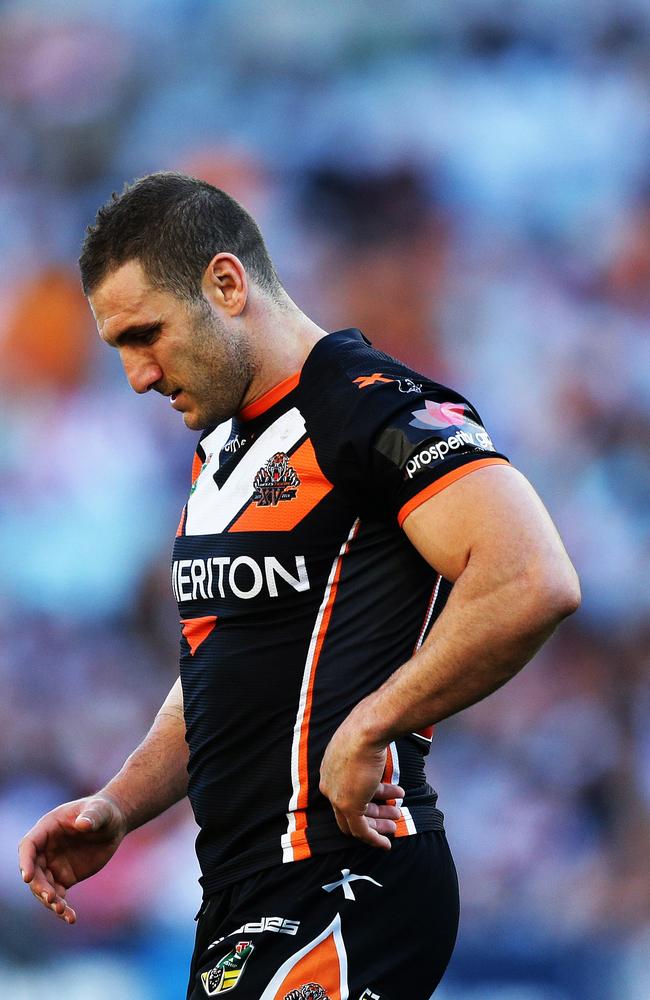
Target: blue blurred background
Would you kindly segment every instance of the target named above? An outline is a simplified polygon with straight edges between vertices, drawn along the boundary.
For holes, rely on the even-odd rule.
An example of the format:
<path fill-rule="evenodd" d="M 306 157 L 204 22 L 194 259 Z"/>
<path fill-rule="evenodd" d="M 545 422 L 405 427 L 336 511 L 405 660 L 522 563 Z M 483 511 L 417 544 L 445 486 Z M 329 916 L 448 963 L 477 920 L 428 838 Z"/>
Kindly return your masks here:
<path fill-rule="evenodd" d="M 160 397 L 134 397 L 112 352 L 102 349 L 78 284 L 75 262 L 84 228 L 112 190 L 153 169 L 178 169 L 206 178 L 233 193 L 258 219 L 288 291 L 325 328 L 359 325 L 375 343 L 473 399 L 497 444 L 534 483 L 557 521 L 582 578 L 584 606 L 519 677 L 488 701 L 439 726 L 428 769 L 439 794 L 462 883 L 463 911 L 458 948 L 438 997 L 442 1000 L 646 1000 L 650 995 L 649 736 L 650 389 L 650 8 L 647 0 L 499 0 L 227 3 L 192 0 L 24 0 L 0 3 L 0 439 L 1 552 L 0 995 L 19 1000 L 53 996 L 177 1000 L 183 993 L 198 898 L 191 815 L 183 805 L 130 837 L 107 870 L 71 893 L 79 924 L 67 928 L 36 904 L 16 872 L 15 844 L 44 810 L 100 787 L 141 738 L 177 673 L 178 624 L 167 581 L 171 541 L 187 491 L 194 438 Z"/>

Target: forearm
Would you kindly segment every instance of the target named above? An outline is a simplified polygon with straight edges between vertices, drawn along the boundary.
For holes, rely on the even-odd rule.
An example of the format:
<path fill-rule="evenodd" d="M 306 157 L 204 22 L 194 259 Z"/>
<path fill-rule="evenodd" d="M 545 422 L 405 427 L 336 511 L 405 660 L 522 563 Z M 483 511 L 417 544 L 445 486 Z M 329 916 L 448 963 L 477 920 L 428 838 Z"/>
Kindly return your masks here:
<path fill-rule="evenodd" d="M 129 832 L 163 812 L 186 795 L 188 749 L 185 737 L 182 690 L 179 678 L 156 716 L 152 726 L 144 740 L 128 758 L 122 768 L 101 791 L 116 801 L 124 815 Z"/>
<path fill-rule="evenodd" d="M 527 574 L 495 580 L 487 575 L 483 566 L 470 561 L 454 586 L 447 605 L 421 649 L 389 678 L 384 685 L 357 706 L 348 721 L 361 728 L 369 742 L 384 746 L 399 736 L 426 728 L 484 698 L 511 678 L 534 654 L 550 635 L 560 620 L 575 609 L 571 600 L 541 585 L 532 566 Z"/>

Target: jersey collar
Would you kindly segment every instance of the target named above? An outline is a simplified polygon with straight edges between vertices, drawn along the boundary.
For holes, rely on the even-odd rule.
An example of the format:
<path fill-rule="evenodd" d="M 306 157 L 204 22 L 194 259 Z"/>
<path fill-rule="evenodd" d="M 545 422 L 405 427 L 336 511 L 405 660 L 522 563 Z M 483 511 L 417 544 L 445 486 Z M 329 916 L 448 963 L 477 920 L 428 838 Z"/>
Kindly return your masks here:
<path fill-rule="evenodd" d="M 238 415 L 239 419 L 246 421 L 252 420 L 260 416 L 281 400 L 293 390 L 298 384 L 300 377 L 300 370 L 274 386 L 256 400 L 242 409 Z"/>
<path fill-rule="evenodd" d="M 237 416 L 240 420 L 250 421 L 262 415 L 288 395 L 299 383 L 301 371 L 294 373 L 270 389 L 259 398 L 242 409 Z M 316 343 L 314 347 L 331 337 L 342 339 L 359 340 L 369 345 L 370 341 L 365 337 L 361 331 L 355 328 L 348 328 L 341 330 L 335 331 Z"/>

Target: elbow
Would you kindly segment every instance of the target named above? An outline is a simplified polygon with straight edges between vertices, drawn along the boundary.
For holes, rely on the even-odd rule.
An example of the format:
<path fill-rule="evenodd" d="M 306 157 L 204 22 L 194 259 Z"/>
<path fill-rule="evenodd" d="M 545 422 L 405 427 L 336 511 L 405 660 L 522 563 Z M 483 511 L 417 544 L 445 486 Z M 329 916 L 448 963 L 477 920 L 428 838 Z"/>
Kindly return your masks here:
<path fill-rule="evenodd" d="M 581 594 L 578 576 L 572 564 L 568 559 L 559 566 L 548 567 L 540 571 L 539 566 L 530 580 L 530 588 L 538 616 L 544 619 L 545 624 L 554 626 L 577 611 L 581 602 Z"/>
<path fill-rule="evenodd" d="M 555 588 L 553 597 L 555 609 L 558 621 L 570 616 L 576 612 L 580 606 L 581 602 L 581 592 L 578 577 L 573 569 L 571 577 Z"/>

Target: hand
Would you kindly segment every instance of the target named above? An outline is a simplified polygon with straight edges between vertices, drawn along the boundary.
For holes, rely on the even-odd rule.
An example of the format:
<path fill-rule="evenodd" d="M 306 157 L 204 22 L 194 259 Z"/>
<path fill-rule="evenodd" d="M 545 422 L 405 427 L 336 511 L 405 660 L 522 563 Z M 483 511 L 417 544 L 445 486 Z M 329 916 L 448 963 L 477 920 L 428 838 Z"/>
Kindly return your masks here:
<path fill-rule="evenodd" d="M 335 733 L 326 750 L 321 766 L 320 790 L 331 802 L 338 826 L 344 834 L 351 835 L 372 845 L 387 850 L 392 846 L 387 834 L 395 833 L 397 820 L 402 815 L 392 800 L 405 797 L 404 789 L 396 785 L 383 783 L 381 779 L 386 765 L 386 749 L 364 742 L 351 716 L 347 718 Z"/>
<path fill-rule="evenodd" d="M 22 876 L 36 898 L 68 924 L 76 922 L 76 913 L 66 902 L 66 892 L 70 887 L 94 874 L 108 862 L 117 849 L 127 831 L 126 819 L 119 805 L 113 798 L 102 794 L 66 803 L 45 814 L 23 838 L 19 845 L 19 863 Z"/>

